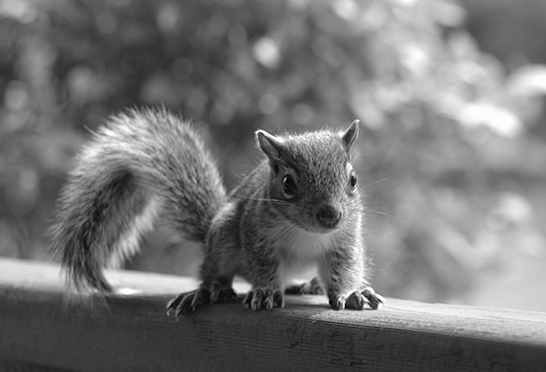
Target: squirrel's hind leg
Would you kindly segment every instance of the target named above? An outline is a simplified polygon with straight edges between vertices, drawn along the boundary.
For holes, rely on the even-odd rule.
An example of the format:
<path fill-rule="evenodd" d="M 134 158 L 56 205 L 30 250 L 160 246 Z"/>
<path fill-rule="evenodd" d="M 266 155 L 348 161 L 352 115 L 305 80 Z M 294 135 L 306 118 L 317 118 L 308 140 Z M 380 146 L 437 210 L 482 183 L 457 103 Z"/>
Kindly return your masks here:
<path fill-rule="evenodd" d="M 194 311 L 199 307 L 218 302 L 229 302 L 238 301 L 238 296 L 231 286 L 231 284 L 227 285 L 222 281 L 213 281 L 210 286 L 201 285 L 199 289 L 189 292 L 179 294 L 167 304 L 167 313 L 169 316 L 173 316 L 178 320 L 181 316 L 186 315 Z"/>
<path fill-rule="evenodd" d="M 322 286 L 317 276 L 308 282 L 306 282 L 301 284 L 288 286 L 285 290 L 285 294 L 294 295 L 320 295 L 325 293 Z"/>

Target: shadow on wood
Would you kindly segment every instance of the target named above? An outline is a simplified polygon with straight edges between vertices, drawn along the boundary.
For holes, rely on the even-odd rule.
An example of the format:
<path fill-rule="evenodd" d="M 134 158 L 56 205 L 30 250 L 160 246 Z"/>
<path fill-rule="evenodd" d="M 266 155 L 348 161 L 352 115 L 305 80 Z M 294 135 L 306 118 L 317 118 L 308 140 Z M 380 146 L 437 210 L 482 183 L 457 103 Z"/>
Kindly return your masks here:
<path fill-rule="evenodd" d="M 334 311 L 330 309 L 324 296 L 287 296 L 286 309 L 256 312 L 246 311 L 240 303 L 216 304 L 176 321 L 165 314 L 165 306 L 168 300 L 178 293 L 195 289 L 196 281 L 186 278 L 131 272 L 109 272 L 108 279 L 124 293 L 86 304 L 68 299 L 57 266 L 34 262 L 3 259 L 0 263 L 0 367 L 45 371 L 54 370 L 77 371 L 215 371 L 323 371 L 346 370 L 401 371 L 546 371 L 546 313 L 420 303 L 391 299 L 380 311 Z"/>

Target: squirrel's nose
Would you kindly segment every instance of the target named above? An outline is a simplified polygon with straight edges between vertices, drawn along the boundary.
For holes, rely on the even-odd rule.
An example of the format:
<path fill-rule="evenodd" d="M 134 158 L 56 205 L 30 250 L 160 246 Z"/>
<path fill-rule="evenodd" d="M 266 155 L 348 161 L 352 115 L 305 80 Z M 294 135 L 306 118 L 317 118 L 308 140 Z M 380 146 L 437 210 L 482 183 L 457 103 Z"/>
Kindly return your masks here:
<path fill-rule="evenodd" d="M 334 206 L 328 205 L 322 205 L 318 210 L 316 214 L 316 218 L 321 225 L 328 228 L 332 228 L 336 226 L 341 219 L 342 215 L 342 211 Z"/>

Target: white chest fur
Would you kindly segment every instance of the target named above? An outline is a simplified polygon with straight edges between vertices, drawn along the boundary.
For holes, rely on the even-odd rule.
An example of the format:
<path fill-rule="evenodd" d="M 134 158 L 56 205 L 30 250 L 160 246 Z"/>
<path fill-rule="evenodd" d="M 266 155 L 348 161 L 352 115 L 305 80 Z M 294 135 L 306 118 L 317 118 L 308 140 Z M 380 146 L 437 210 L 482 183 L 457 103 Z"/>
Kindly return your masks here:
<path fill-rule="evenodd" d="M 271 233 L 275 236 L 273 240 L 276 247 L 279 263 L 279 269 L 278 274 L 283 288 L 288 285 L 303 281 L 309 280 L 316 276 L 319 263 L 323 261 L 327 253 L 332 251 L 336 243 L 336 233 L 334 232 L 328 234 L 312 233 L 295 226 L 291 226 L 287 228 L 281 228 Z"/>

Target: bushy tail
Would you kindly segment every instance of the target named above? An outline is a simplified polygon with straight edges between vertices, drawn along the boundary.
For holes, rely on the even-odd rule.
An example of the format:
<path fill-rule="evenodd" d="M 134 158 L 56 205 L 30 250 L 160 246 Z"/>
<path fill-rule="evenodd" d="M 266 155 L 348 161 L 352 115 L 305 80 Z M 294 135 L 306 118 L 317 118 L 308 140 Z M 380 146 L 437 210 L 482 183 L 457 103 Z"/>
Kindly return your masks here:
<path fill-rule="evenodd" d="M 215 164 L 203 146 L 202 140 L 189 124 L 163 110 L 153 110 L 133 111 L 113 117 L 96 133 L 94 138 L 81 152 L 58 201 L 56 222 L 51 231 L 53 252 L 60 259 L 69 279 L 79 289 L 91 287 L 103 292 L 111 291 L 111 287 L 105 279 L 102 271 L 105 266 L 115 266 L 137 251 L 141 235 L 153 227 L 154 221 L 159 220 L 169 228 L 187 239 L 203 243 L 214 215 L 226 201 L 226 193 Z"/>

